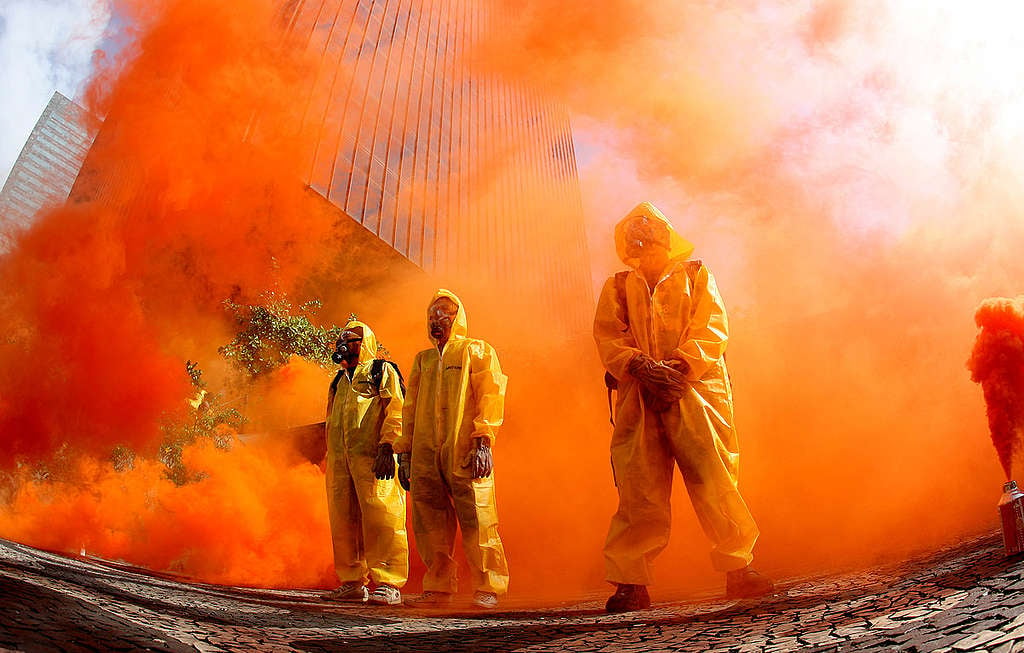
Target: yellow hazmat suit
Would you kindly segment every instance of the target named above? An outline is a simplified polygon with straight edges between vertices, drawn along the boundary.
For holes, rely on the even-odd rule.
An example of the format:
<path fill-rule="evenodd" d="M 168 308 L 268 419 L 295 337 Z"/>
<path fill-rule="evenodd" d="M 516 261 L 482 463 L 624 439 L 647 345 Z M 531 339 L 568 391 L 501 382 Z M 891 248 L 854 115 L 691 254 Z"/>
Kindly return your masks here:
<path fill-rule="evenodd" d="M 339 374 L 336 387 L 329 393 L 327 412 L 327 459 L 326 484 L 336 572 L 340 582 L 361 581 L 402 587 L 408 579 L 408 548 L 404 494 L 396 479 L 378 480 L 372 471 L 379 443 L 393 443 L 401 435 L 403 398 L 398 374 L 388 365 L 384 365 L 379 390 L 370 378 L 371 366 L 377 352 L 377 343 L 371 328 L 360 322 L 350 320 L 345 329 L 361 328 L 363 336 L 358 363 L 350 379 L 346 373 Z"/>
<path fill-rule="evenodd" d="M 759 531 L 738 489 L 738 445 L 733 419 L 732 391 L 724 359 L 728 335 L 726 311 L 710 271 L 698 261 L 687 261 L 694 247 L 679 236 L 662 213 L 645 201 L 616 226 L 616 245 L 620 258 L 632 268 L 620 282 L 610 277 L 601 292 L 593 331 L 604 367 L 619 381 L 615 423 L 611 446 L 612 466 L 619 494 L 619 507 L 612 520 L 605 545 L 607 580 L 617 584 L 650 585 L 652 562 L 668 543 L 671 517 L 670 502 L 674 463 L 678 464 L 699 522 L 713 544 L 711 559 L 719 571 L 739 570 L 749 564 Z M 627 371 L 630 361 L 642 352 L 656 361 L 677 360 L 688 364 L 684 397 L 659 414 L 643 404 L 640 383 Z M 626 227 L 636 215 L 662 222 L 669 230 L 669 262 L 653 292 L 627 252 Z"/>
<path fill-rule="evenodd" d="M 467 318 L 461 301 L 451 291 L 439 290 L 429 304 L 444 296 L 459 306 L 449 339 L 440 352 L 436 346 L 417 354 L 408 377 L 406 400 L 403 413 L 404 433 L 394 446 L 397 453 L 411 452 L 410 490 L 413 531 L 418 549 L 428 569 L 423 582 L 424 590 L 453 593 L 457 590 L 456 566 L 454 559 L 456 522 L 462 532 L 463 546 L 472 574 L 473 590 L 501 594 L 506 593 L 509 579 L 505 553 L 499 536 L 493 476 L 475 479 L 467 466 L 475 437 L 487 438 L 493 446 L 497 430 L 503 421 L 504 399 L 507 377 L 502 373 L 495 350 L 485 341 L 467 337 Z"/>

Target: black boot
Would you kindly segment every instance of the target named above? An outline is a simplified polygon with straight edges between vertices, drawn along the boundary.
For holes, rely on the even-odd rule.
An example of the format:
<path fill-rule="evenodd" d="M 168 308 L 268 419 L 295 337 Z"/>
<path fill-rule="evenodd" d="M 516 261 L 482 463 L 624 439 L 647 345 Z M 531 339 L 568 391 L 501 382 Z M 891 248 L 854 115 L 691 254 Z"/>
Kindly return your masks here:
<path fill-rule="evenodd" d="M 650 608 L 651 602 L 645 585 L 624 584 L 618 584 L 616 591 L 608 600 L 606 604 L 606 611 L 610 613 L 620 613 Z"/>
<path fill-rule="evenodd" d="M 774 585 L 772 581 L 749 567 L 727 572 L 727 579 L 726 592 L 727 598 L 732 599 L 754 598 L 770 594 L 774 591 Z"/>

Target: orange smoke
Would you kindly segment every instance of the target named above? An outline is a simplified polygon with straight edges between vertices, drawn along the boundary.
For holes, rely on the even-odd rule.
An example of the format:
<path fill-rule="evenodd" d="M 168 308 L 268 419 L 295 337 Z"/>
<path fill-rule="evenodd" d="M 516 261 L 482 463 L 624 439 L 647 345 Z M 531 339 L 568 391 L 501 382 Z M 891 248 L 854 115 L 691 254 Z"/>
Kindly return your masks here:
<path fill-rule="evenodd" d="M 641 198 L 657 202 L 714 272 L 731 314 L 730 356 L 742 453 L 742 490 L 763 531 L 755 566 L 782 575 L 874 561 L 996 525 L 988 479 L 999 472 L 972 429 L 983 409 L 960 365 L 974 329 L 965 318 L 981 297 L 1021 292 L 1024 194 L 1020 186 L 1023 98 L 1005 95 L 998 82 L 1024 74 L 1004 18 L 951 5 L 924 17 L 896 3 L 740 4 L 615 1 L 594 7 L 534 1 L 503 4 L 507 14 L 475 54 L 482 67 L 567 104 L 577 118 L 580 167 L 595 285 L 623 266 L 614 258 L 610 227 Z M 80 181 L 72 205 L 41 218 L 0 266 L 0 462 L 44 458 L 64 445 L 91 453 L 74 483 L 18 480 L 0 524 L 0 535 L 66 550 L 80 549 L 221 582 L 311 586 L 331 582 L 322 480 L 315 468 L 239 444 L 227 453 L 198 444 L 187 454 L 206 479 L 172 490 L 145 455 L 131 472 L 114 472 L 98 461 L 117 443 L 154 453 L 161 414 L 178 408 L 189 393 L 180 361 L 215 359 L 215 348 L 229 339 L 220 300 L 253 300 L 273 285 L 294 293 L 346 244 L 331 240 L 332 216 L 309 208 L 303 187 L 316 138 L 297 127 L 315 67 L 298 48 L 282 48 L 272 0 L 215 5 L 197 0 L 128 1 L 118 5 L 139 31 L 122 62 L 105 62 L 92 87 L 93 107 L 109 116 L 90 161 L 101 173 Z M 485 229 L 514 228 L 533 251 L 508 254 L 507 271 L 529 293 L 553 291 L 559 302 L 538 307 L 483 286 L 474 271 L 369 289 L 345 279 L 319 280 L 326 313 L 337 324 L 352 310 L 374 327 L 404 370 L 426 340 L 425 303 L 436 286 L 452 287 L 466 301 L 472 335 L 493 343 L 510 378 L 506 422 L 495 448 L 498 507 L 516 595 L 567 597 L 602 584 L 601 543 L 615 505 L 602 371 L 585 328 L 576 338 L 551 342 L 547 327 L 570 312 L 592 312 L 592 298 L 528 262 L 558 256 L 548 227 L 565 218 L 546 209 L 547 186 L 539 179 L 516 188 L 526 218 Z M 677 489 L 672 544 L 658 561 L 659 589 L 721 583 L 707 562 L 707 541 Z M 296 389 L 294 405 L 270 387 L 261 424 L 316 420 L 316 375 L 288 370 L 275 381 Z M 55 514 L 88 514 L 84 527 L 47 531 L 41 520 Z M 469 201 L 513 181 L 498 161 Z M 484 270 L 502 256 L 475 250 L 472 261 Z"/>
<path fill-rule="evenodd" d="M 198 337 L 211 344 L 226 331 L 220 303 L 224 298 L 256 296 L 276 282 L 286 289 L 318 263 L 331 223 L 304 212 L 300 169 L 307 144 L 297 137 L 290 96 L 301 85 L 303 62 L 271 39 L 272 2 L 253 2 L 247 11 L 199 2 L 121 2 L 119 11 L 135 19 L 144 30 L 119 67 L 101 70 L 92 89 L 93 109 L 107 114 L 107 127 L 100 135 L 67 207 L 43 216 L 18 239 L 16 250 L 0 264 L 6 306 L 0 325 L 11 337 L 1 345 L 3 358 L 0 457 L 8 462 L 15 456 L 40 454 L 65 441 L 95 452 L 118 442 L 140 447 L 152 441 L 160 415 L 178 403 L 187 390 L 179 361 L 194 355 Z"/>
<path fill-rule="evenodd" d="M 741 489 L 762 529 L 754 566 L 782 573 L 860 564 L 921 549 L 996 525 L 990 479 L 999 472 L 972 430 L 982 419 L 982 406 L 960 366 L 975 330 L 965 317 L 985 295 L 1019 294 L 1024 262 L 1017 253 L 1024 239 L 1022 167 L 1024 95 L 1007 92 L 1001 80 L 1024 73 L 1024 53 L 1010 28 L 1020 20 L 1010 5 L 979 10 L 941 2 L 926 17 L 897 2 L 756 3 L 686 3 L 615 0 L 594 11 L 546 2 L 502 3 L 508 17 L 477 53 L 493 69 L 564 101 L 574 113 L 595 286 L 623 266 L 614 255 L 611 228 L 638 200 L 658 203 L 714 273 L 730 312 L 731 340 L 729 352 L 741 449 Z M 692 516 L 685 493 L 676 492 L 672 544 L 659 560 L 658 581 L 684 585 L 711 583 L 706 540 Z M 584 434 L 549 436 L 571 451 L 607 452 L 609 428 L 604 424 Z M 570 513 L 563 519 L 591 545 L 601 537 L 615 499 L 597 509 L 598 525 Z M 607 493 L 611 478 L 595 453 L 594 467 L 572 491 Z M 600 377 L 579 370 L 573 384 Z M 596 380 L 590 395 L 603 392 Z"/>
<path fill-rule="evenodd" d="M 250 443 L 222 452 L 201 441 L 184 451 L 185 465 L 202 480 L 176 488 L 156 460 L 164 416 L 178 411 L 193 393 L 182 365 L 187 358 L 216 366 L 216 347 L 229 341 L 230 322 L 220 303 L 229 298 L 243 303 L 271 289 L 291 291 L 322 267 L 330 255 L 334 216 L 311 208 L 302 181 L 314 140 L 300 132 L 301 107 L 295 107 L 311 71 L 302 50 L 282 47 L 276 2 L 269 0 L 212 5 L 198 0 L 124 0 L 116 8 L 137 33 L 116 62 L 102 59 L 89 91 L 90 109 L 107 118 L 67 206 L 41 216 L 0 262 L 0 418 L 0 467 L 7 469 L 6 508 L 0 512 L 0 535 L 57 549 L 89 552 L 218 582 L 281 585 L 324 585 L 330 563 L 321 471 Z M 138 452 L 134 470 L 118 472 L 104 461 L 116 444 Z M 51 462 L 56 451 L 71 461 L 62 473 L 34 481 L 26 470 Z M 322 409 L 300 408 L 302 423 L 319 420 Z M 277 383 L 285 392 L 297 379 L 283 370 Z"/>
<path fill-rule="evenodd" d="M 982 384 L 984 394 L 991 438 L 1007 479 L 1011 478 L 1014 457 L 1019 451 L 1024 423 L 1024 295 L 1015 299 L 995 298 L 985 300 L 976 311 L 975 322 L 980 329 L 968 364 L 972 381 Z"/>
<path fill-rule="evenodd" d="M 0 514 L 0 532 L 3 536 L 49 549 L 87 553 L 223 584 L 265 586 L 329 586 L 334 572 L 329 550 L 329 532 L 322 472 L 312 464 L 282 464 L 294 454 L 267 443 L 243 443 L 232 438 L 229 450 L 219 449 L 206 440 L 186 448 L 183 458 L 190 470 L 205 477 L 202 481 L 178 487 L 165 477 L 163 464 L 150 460 L 137 461 L 132 470 L 115 471 L 109 463 L 87 457 L 79 458 L 68 479 L 43 484 L 21 477 L 19 485 Z"/>

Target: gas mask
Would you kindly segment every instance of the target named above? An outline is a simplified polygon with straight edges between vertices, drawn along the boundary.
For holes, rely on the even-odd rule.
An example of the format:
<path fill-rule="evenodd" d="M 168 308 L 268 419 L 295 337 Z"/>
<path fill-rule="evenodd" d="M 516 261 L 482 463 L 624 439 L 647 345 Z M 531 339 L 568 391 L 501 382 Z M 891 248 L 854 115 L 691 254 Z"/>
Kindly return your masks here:
<path fill-rule="evenodd" d="M 638 216 L 633 219 L 627 227 L 625 235 L 626 239 L 626 248 L 629 255 L 633 257 L 639 257 L 644 250 L 652 246 L 657 246 L 669 249 L 669 243 L 668 230 L 660 221 L 652 220 L 644 216 Z"/>
<path fill-rule="evenodd" d="M 441 297 L 432 304 L 428 310 L 428 328 L 431 338 L 438 342 L 442 343 L 447 342 L 450 336 L 452 327 L 455 321 L 458 311 L 458 307 L 456 303 L 447 297 Z"/>
<path fill-rule="evenodd" d="M 352 330 L 345 330 L 337 341 L 335 350 L 330 358 L 337 364 L 341 364 L 348 363 L 350 366 L 358 362 L 358 358 L 362 343 L 362 335 Z"/>
<path fill-rule="evenodd" d="M 346 358 L 347 348 L 345 344 L 339 341 L 338 345 L 336 346 L 336 350 L 331 357 L 333 362 L 337 364 L 341 364 Z"/>

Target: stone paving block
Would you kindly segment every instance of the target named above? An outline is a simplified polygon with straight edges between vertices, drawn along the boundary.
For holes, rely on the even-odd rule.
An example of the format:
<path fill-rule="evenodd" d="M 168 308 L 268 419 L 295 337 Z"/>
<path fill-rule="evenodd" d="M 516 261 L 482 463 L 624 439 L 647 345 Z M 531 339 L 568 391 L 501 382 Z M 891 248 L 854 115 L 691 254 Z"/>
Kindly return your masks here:
<path fill-rule="evenodd" d="M 900 623 L 891 619 L 887 614 L 885 614 L 869 619 L 871 629 L 876 630 L 880 630 L 895 629 L 900 627 Z"/>
<path fill-rule="evenodd" d="M 1005 626 L 1000 629 L 1000 637 L 992 641 L 990 645 L 1000 645 L 1006 643 L 1011 643 L 1014 641 L 1024 641 L 1024 625 L 1016 625 L 1024 616 L 1022 615 L 1010 622 Z"/>
<path fill-rule="evenodd" d="M 898 621 L 902 621 L 918 619 L 933 615 L 939 612 L 937 609 L 925 607 L 916 607 L 914 608 L 905 609 L 888 615 L 891 620 Z"/>
<path fill-rule="evenodd" d="M 835 635 L 840 639 L 846 641 L 855 641 L 867 635 L 870 631 L 868 626 L 845 626 L 834 629 Z"/>
<path fill-rule="evenodd" d="M 984 647 L 988 643 L 1001 637 L 1002 633 L 998 631 L 982 630 L 957 641 L 952 646 L 953 649 L 959 651 L 969 651 Z"/>
<path fill-rule="evenodd" d="M 964 612 L 949 610 L 940 613 L 934 617 L 927 620 L 937 629 L 944 632 L 954 631 L 960 628 L 966 627 L 975 621 L 972 614 Z"/>
<path fill-rule="evenodd" d="M 1003 626 L 1007 623 L 1007 619 L 1003 618 L 997 619 L 980 619 L 973 622 L 963 632 L 979 632 L 984 630 L 1001 631 L 1003 630 Z"/>
<path fill-rule="evenodd" d="M 795 637 L 782 637 L 780 638 L 774 638 L 771 643 L 764 648 L 765 653 L 774 653 L 799 649 L 799 640 Z"/>
<path fill-rule="evenodd" d="M 964 635 L 960 633 L 956 633 L 951 635 L 945 634 L 933 639 L 922 640 L 921 646 L 927 646 L 921 650 L 933 650 L 937 651 L 941 649 L 952 651 L 953 644 L 964 639 Z"/>

